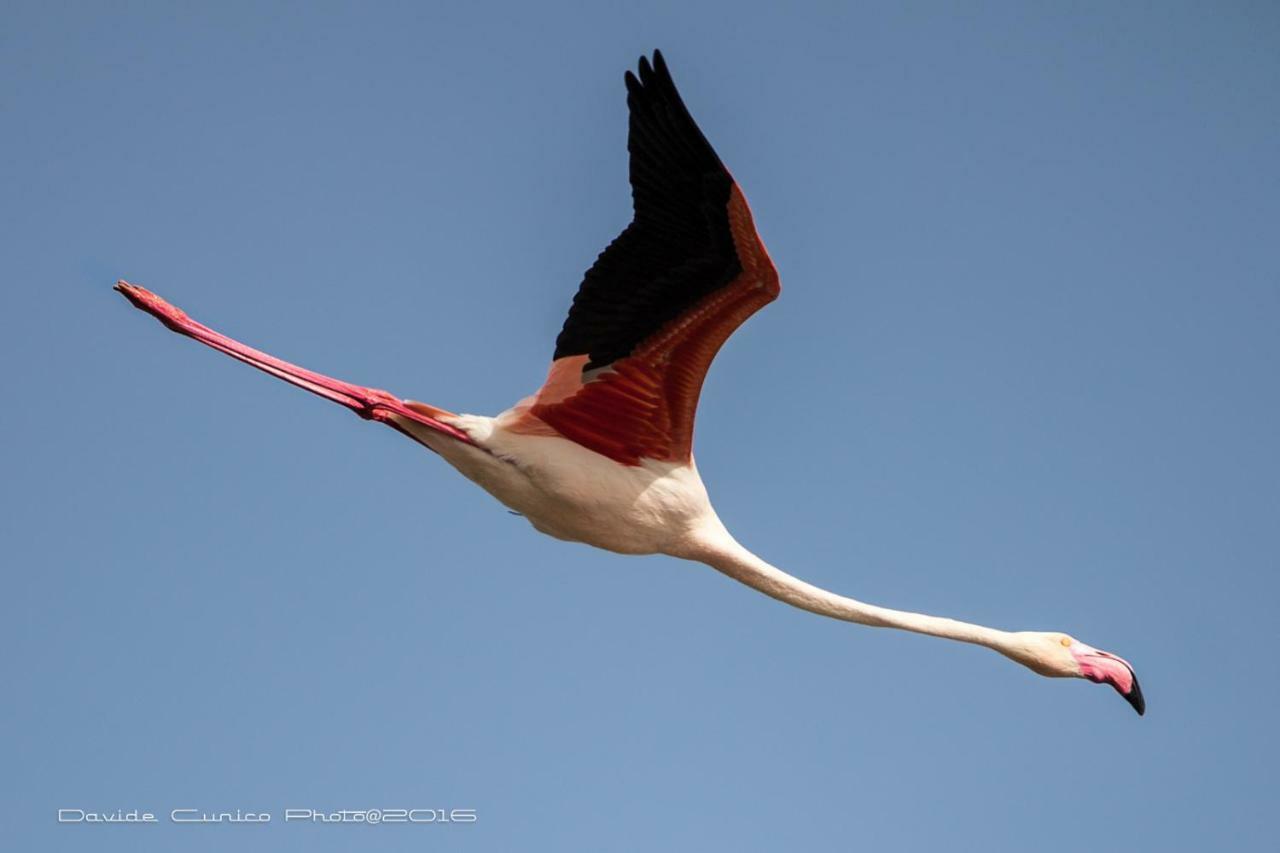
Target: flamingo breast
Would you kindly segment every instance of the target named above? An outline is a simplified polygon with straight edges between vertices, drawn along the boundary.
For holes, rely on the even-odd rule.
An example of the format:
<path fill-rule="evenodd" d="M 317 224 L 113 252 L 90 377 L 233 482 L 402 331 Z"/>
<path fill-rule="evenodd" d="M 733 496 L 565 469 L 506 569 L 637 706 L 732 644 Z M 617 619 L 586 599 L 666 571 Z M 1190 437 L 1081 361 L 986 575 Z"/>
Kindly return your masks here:
<path fill-rule="evenodd" d="M 579 542 L 623 554 L 679 553 L 690 535 L 716 516 L 692 459 L 687 463 L 644 459 L 637 465 L 623 465 L 561 436 L 512 431 L 504 426 L 505 413 L 497 418 L 461 414 L 447 421 L 469 435 L 476 445 L 450 440 L 424 430 L 414 436 L 434 450 L 459 471 L 511 509 L 523 515 L 534 528 L 557 539 Z"/>

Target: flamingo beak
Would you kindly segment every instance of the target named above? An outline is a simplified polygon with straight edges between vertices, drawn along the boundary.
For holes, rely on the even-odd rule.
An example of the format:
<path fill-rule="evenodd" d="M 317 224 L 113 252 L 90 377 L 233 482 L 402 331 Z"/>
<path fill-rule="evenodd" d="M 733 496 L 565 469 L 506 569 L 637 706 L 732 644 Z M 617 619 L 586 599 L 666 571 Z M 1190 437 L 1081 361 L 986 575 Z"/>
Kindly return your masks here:
<path fill-rule="evenodd" d="M 1137 677 L 1131 665 L 1124 659 L 1077 642 L 1069 649 L 1079 665 L 1082 676 L 1096 683 L 1110 684 L 1131 706 L 1141 717 L 1145 712 L 1145 700 Z"/>
<path fill-rule="evenodd" d="M 1125 699 L 1137 713 L 1141 717 L 1145 712 L 1145 700 L 1136 674 L 1130 667 L 1131 687 L 1128 693 L 1121 693 Z"/>

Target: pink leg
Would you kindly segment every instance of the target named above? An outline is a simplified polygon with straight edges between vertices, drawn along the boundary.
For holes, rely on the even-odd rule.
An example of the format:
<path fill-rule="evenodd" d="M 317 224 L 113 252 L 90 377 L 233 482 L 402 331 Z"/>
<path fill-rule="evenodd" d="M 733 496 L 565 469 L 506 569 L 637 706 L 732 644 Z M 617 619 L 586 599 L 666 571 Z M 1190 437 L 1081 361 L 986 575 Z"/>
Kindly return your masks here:
<path fill-rule="evenodd" d="M 465 433 L 431 416 L 451 414 L 420 403 L 407 403 L 382 390 L 355 385 L 304 369 L 242 344 L 191 319 L 182 311 L 146 289 L 121 280 L 114 287 L 136 307 L 151 314 L 172 331 L 185 335 L 272 375 L 353 410 L 362 418 L 382 422 L 397 428 L 392 416 L 396 415 L 425 425 L 441 433 L 468 443 L 473 443 Z"/>

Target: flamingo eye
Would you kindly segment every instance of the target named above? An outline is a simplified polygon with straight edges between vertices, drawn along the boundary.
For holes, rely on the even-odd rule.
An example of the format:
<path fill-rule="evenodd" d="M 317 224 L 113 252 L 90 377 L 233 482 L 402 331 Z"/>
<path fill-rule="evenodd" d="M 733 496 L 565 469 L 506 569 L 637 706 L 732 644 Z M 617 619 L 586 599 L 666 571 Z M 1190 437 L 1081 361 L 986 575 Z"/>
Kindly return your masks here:
<path fill-rule="evenodd" d="M 1060 640 L 1060 644 L 1064 647 L 1069 647 L 1072 643 L 1072 639 L 1066 636 L 1062 636 Z"/>

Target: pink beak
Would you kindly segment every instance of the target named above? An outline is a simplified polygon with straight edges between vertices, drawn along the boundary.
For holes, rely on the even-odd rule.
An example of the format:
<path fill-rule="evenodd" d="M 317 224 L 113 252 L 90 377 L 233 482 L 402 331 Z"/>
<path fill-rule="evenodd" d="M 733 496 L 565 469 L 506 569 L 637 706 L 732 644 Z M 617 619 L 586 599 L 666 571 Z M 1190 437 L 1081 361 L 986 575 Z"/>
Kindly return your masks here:
<path fill-rule="evenodd" d="M 1097 683 L 1107 683 L 1114 687 L 1140 716 L 1145 713 L 1145 701 L 1136 675 L 1131 665 L 1125 660 L 1115 655 L 1095 649 L 1085 644 L 1077 642 L 1069 648 L 1080 668 L 1082 676 Z"/>

